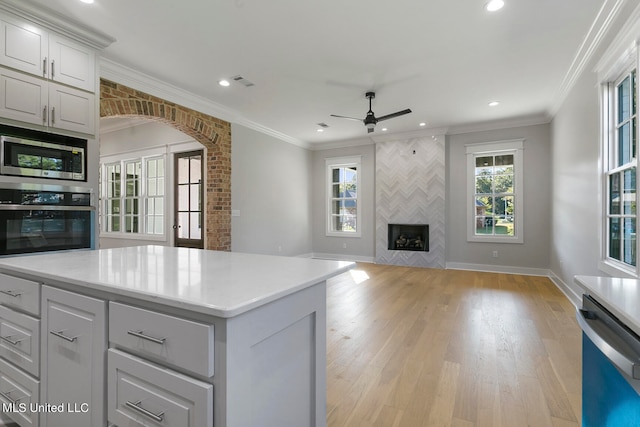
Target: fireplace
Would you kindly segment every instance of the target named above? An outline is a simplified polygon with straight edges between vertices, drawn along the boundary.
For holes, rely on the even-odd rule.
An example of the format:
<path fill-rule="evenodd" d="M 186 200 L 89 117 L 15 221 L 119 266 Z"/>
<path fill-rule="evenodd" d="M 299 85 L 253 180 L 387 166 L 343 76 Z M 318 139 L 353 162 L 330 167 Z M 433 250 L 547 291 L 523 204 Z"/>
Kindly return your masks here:
<path fill-rule="evenodd" d="M 419 251 L 429 252 L 429 225 L 417 224 L 388 224 L 388 250 Z"/>

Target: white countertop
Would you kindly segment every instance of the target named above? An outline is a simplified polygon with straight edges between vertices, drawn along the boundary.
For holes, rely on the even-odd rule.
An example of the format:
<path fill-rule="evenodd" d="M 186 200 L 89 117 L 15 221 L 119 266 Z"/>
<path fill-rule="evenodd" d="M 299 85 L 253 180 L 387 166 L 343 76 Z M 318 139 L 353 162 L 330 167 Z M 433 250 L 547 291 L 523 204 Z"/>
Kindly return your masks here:
<path fill-rule="evenodd" d="M 635 279 L 589 276 L 576 276 L 575 280 L 585 291 L 606 308 L 622 322 L 637 334 L 640 335 L 640 280 Z"/>
<path fill-rule="evenodd" d="M 320 282 L 351 269 L 356 264 L 349 262 L 296 258 L 158 246 L 138 246 L 124 248 L 66 252 L 57 252 L 0 259 L 0 271 L 39 277 L 44 281 L 58 281 L 171 306 L 220 317 L 232 317 Z"/>

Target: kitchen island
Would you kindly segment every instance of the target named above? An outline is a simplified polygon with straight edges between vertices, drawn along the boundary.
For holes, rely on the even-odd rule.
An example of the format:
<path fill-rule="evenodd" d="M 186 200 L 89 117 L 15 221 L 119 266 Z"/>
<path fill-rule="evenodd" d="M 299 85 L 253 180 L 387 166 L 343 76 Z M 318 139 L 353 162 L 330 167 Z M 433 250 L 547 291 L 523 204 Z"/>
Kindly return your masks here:
<path fill-rule="evenodd" d="M 144 246 L 90 251 L 64 252 L 0 259 L 0 398 L 6 413 L 21 425 L 74 426 L 133 425 L 200 426 L 322 426 L 326 424 L 326 280 L 353 268 L 353 263 L 155 246 Z"/>

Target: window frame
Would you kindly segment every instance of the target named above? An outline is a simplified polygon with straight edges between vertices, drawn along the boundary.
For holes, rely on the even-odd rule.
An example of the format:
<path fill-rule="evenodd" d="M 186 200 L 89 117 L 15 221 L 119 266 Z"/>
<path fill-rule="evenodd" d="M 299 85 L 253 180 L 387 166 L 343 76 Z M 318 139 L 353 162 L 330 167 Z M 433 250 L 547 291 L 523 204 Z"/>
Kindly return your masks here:
<path fill-rule="evenodd" d="M 631 250 L 635 250 L 634 265 L 623 261 L 624 246 L 622 225 L 620 232 L 620 259 L 611 257 L 610 220 L 614 218 L 634 218 L 637 235 L 639 217 L 637 208 L 639 197 L 637 174 L 638 174 L 638 146 L 640 142 L 640 128 L 638 120 L 640 114 L 638 102 L 640 98 L 639 77 L 640 65 L 636 46 L 632 50 L 628 51 L 610 66 L 607 73 L 600 76 L 601 96 L 601 168 L 600 172 L 602 189 L 600 234 L 601 243 L 599 269 L 610 275 L 636 277 L 640 276 L 640 258 L 639 253 L 640 243 L 636 237 L 635 247 Z M 618 86 L 635 71 L 635 82 L 631 98 L 635 96 L 636 108 L 635 113 L 630 114 L 635 120 L 635 152 L 630 161 L 620 165 L 616 160 L 619 156 L 618 122 Z M 635 214 L 624 214 L 623 209 L 623 203 L 620 203 L 620 214 L 611 213 L 611 176 L 616 175 L 623 177 L 624 171 L 635 170 L 635 210 Z M 618 192 L 622 196 L 624 192 L 624 183 L 622 177 L 619 183 L 621 187 Z"/>
<path fill-rule="evenodd" d="M 349 157 L 325 158 L 326 187 L 326 195 L 325 234 L 329 237 L 362 237 L 362 226 L 361 222 L 362 216 L 362 204 L 361 200 L 362 196 L 361 180 L 362 174 L 362 156 L 351 156 Z M 348 167 L 355 167 L 356 171 L 356 180 L 357 184 L 356 191 L 356 212 L 355 217 L 356 231 L 338 231 L 332 230 L 332 218 L 335 216 L 332 210 L 332 203 L 335 199 L 332 195 L 333 179 L 333 170 L 337 168 L 345 168 Z"/>
<path fill-rule="evenodd" d="M 467 216 L 467 242 L 502 243 L 509 243 L 520 244 L 524 243 L 524 210 L 523 165 L 524 138 L 509 140 L 470 144 L 466 144 L 467 170 Z M 482 235 L 476 234 L 476 203 L 475 180 L 476 157 L 483 156 L 495 156 L 513 153 L 514 159 L 513 193 L 514 197 L 514 236 L 498 235 Z"/>
<path fill-rule="evenodd" d="M 120 158 L 116 156 L 101 159 L 100 164 L 100 212 L 99 216 L 100 224 L 100 232 L 102 236 L 112 238 L 119 238 L 143 240 L 152 240 L 163 241 L 167 239 L 167 203 L 168 199 L 167 188 L 167 158 L 166 153 L 153 150 L 133 157 Z M 147 203 L 152 199 L 157 199 L 158 195 L 150 196 L 148 190 L 148 178 L 147 170 L 149 161 L 162 160 L 164 173 L 162 188 L 163 193 L 162 214 L 164 221 L 161 234 L 148 233 Z M 127 186 L 126 165 L 140 161 L 140 170 L 138 195 L 132 197 L 126 193 Z M 120 165 L 120 190 L 118 198 L 107 198 L 107 189 L 110 182 L 107 172 L 107 168 L 113 165 Z M 108 224 L 107 220 L 109 201 L 119 199 L 120 203 L 119 219 L 120 225 L 120 231 L 107 231 Z M 126 212 L 126 200 L 131 200 L 138 205 L 138 222 L 137 227 L 138 231 L 134 232 L 125 231 L 126 227 L 125 219 L 132 216 Z M 153 215 L 154 223 L 159 216 L 155 211 Z M 154 179 L 158 179 L 157 175 Z"/>

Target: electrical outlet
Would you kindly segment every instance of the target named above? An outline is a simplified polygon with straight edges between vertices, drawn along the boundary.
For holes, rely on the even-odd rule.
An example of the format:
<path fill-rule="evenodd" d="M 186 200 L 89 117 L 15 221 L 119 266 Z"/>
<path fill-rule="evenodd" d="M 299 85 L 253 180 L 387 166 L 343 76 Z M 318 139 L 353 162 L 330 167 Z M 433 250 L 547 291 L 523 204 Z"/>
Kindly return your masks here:
<path fill-rule="evenodd" d="M 343 248 L 346 249 L 347 247 L 347 243 L 343 243 Z"/>
<path fill-rule="evenodd" d="M 492 256 L 494 258 L 498 258 L 499 254 L 498 251 L 493 251 Z"/>

